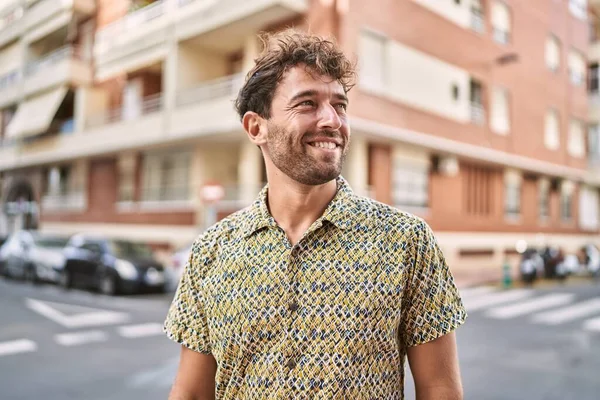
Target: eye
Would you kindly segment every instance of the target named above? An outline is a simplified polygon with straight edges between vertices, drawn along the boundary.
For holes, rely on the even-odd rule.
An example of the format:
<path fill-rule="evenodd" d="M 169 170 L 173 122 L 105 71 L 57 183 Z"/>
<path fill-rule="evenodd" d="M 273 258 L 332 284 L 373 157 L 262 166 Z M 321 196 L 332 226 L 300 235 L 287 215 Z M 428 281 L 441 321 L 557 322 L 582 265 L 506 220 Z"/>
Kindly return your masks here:
<path fill-rule="evenodd" d="M 315 104 L 315 102 L 311 100 L 305 100 L 298 104 L 298 106 L 306 106 L 313 107 Z"/>
<path fill-rule="evenodd" d="M 348 110 L 347 109 L 347 104 L 343 103 L 339 103 L 335 105 L 335 107 L 340 108 L 344 111 Z"/>

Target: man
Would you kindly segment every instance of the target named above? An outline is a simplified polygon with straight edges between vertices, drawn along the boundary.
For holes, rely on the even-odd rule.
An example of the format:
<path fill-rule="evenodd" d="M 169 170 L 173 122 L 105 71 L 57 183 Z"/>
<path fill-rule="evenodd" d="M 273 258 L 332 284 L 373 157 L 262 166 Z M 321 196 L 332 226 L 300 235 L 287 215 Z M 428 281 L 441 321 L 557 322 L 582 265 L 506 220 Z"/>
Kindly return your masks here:
<path fill-rule="evenodd" d="M 462 393 L 454 331 L 467 317 L 446 263 L 428 226 L 420 218 L 354 194 L 340 173 L 351 140 L 347 114 L 348 97 L 354 76 L 353 66 L 332 42 L 302 33 L 288 31 L 266 38 L 264 50 L 238 96 L 236 106 L 249 140 L 261 149 L 266 165 L 268 184 L 253 205 L 216 224 L 197 239 L 165 323 L 166 334 L 182 345 L 180 367 L 169 399 L 403 399 L 404 361 L 407 354 L 419 399 L 443 400 L 462 399 Z"/>

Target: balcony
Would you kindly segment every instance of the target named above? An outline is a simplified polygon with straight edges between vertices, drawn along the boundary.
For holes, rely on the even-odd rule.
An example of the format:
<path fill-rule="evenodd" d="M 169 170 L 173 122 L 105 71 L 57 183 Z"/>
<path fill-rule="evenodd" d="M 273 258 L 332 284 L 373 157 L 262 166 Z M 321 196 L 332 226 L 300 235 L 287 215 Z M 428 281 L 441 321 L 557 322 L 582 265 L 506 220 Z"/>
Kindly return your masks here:
<path fill-rule="evenodd" d="M 0 77 L 0 109 L 7 105 L 12 104 L 17 102 L 19 98 L 21 85 L 18 84 L 21 82 L 21 74 L 19 70 L 14 70 L 1 76 Z"/>
<path fill-rule="evenodd" d="M 51 31 L 67 25 L 71 22 L 75 14 L 86 16 L 92 16 L 96 8 L 94 0 L 41 0 L 30 8 L 26 10 L 25 21 L 25 28 L 28 32 L 30 42 L 36 40 L 46 35 Z"/>
<path fill-rule="evenodd" d="M 588 51 L 588 56 L 589 62 L 600 62 L 600 40 L 596 40 L 591 43 L 591 44 Z"/>
<path fill-rule="evenodd" d="M 485 110 L 482 104 L 478 103 L 471 103 L 470 108 L 471 122 L 477 125 L 484 125 L 486 119 Z"/>
<path fill-rule="evenodd" d="M 24 29 L 23 16 L 23 7 L 18 7 L 13 9 L 4 15 L 0 16 L 0 48 L 11 42 L 19 38 L 22 33 Z"/>
<path fill-rule="evenodd" d="M 69 46 L 65 46 L 35 61 L 28 63 L 25 68 L 25 85 L 24 87 L 25 95 L 29 95 L 55 86 L 64 85 L 72 85 L 77 86 L 90 84 L 93 78 L 91 66 L 86 62 L 82 61 L 76 48 Z"/>
<path fill-rule="evenodd" d="M 134 69 L 145 63 L 151 62 L 166 56 L 167 44 L 174 39 L 181 41 L 196 37 L 202 46 L 222 52 L 234 51 L 242 47 L 249 34 L 253 34 L 267 25 L 305 12 L 307 8 L 307 0 L 257 0 L 253 1 L 231 0 L 159 0 L 120 19 L 100 30 L 96 36 L 94 52 L 96 58 L 99 79 L 106 79 L 115 74 L 124 70 Z"/>
<path fill-rule="evenodd" d="M 471 29 L 476 32 L 479 33 L 484 33 L 485 31 L 485 18 L 483 13 L 481 10 L 473 9 L 471 11 Z"/>
<path fill-rule="evenodd" d="M 237 74 L 206 82 L 192 88 L 183 90 L 176 95 L 176 107 L 171 120 L 171 130 L 174 135 L 182 137 L 196 136 L 216 132 L 230 131 L 239 125 L 239 121 L 233 106 L 233 101 L 243 84 L 244 76 Z M 197 123 L 203 121 L 202 125 Z"/>
<path fill-rule="evenodd" d="M 56 212 L 83 212 L 87 207 L 87 200 L 84 192 L 73 192 L 71 193 L 67 193 L 55 195 L 46 195 L 42 197 L 42 211 L 45 212 L 49 211 Z"/>

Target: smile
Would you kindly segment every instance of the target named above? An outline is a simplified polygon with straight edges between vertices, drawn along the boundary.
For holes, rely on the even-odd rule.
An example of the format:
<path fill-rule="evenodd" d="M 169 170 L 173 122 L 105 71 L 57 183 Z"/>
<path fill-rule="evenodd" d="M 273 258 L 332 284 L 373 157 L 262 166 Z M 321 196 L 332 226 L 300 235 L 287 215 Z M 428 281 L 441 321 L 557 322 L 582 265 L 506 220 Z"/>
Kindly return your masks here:
<path fill-rule="evenodd" d="M 331 142 L 314 142 L 308 144 L 314 147 L 326 149 L 334 149 L 338 147 L 335 143 Z"/>

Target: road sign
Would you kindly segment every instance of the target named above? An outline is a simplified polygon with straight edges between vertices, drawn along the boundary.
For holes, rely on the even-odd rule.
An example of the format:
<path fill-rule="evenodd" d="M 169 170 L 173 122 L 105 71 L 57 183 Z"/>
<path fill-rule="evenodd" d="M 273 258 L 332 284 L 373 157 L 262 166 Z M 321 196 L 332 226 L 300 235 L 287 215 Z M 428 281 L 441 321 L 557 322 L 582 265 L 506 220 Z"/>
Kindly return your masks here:
<path fill-rule="evenodd" d="M 202 187 L 201 194 L 202 198 L 205 203 L 215 203 L 223 199 L 225 195 L 225 191 L 223 186 L 218 184 L 207 184 Z"/>

